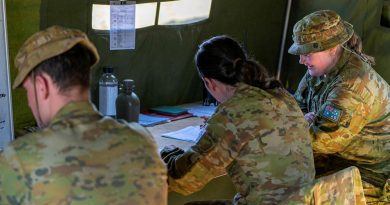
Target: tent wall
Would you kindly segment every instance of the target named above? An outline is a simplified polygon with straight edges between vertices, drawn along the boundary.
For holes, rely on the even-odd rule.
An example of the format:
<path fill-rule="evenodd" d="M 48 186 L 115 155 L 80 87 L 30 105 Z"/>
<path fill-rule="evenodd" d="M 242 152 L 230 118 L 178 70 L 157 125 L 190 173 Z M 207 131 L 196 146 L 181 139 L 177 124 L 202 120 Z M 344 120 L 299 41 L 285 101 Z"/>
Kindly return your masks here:
<path fill-rule="evenodd" d="M 137 30 L 136 37 L 136 50 L 109 51 L 109 35 L 97 33 L 91 29 L 90 17 L 91 11 L 91 4 L 95 2 L 109 4 L 109 1 L 86 1 L 90 3 L 81 3 L 77 0 L 60 1 L 50 0 L 43 0 L 41 14 L 41 29 L 56 24 L 78 28 L 88 33 L 91 39 L 96 45 L 102 58 L 100 63 L 94 71 L 91 85 L 93 102 L 97 103 L 98 95 L 98 79 L 102 71 L 101 67 L 105 65 L 114 66 L 114 74 L 120 79 L 131 78 L 135 80 L 136 92 L 140 96 L 142 108 L 146 108 L 158 105 L 170 105 L 202 100 L 202 85 L 197 75 L 193 60 L 198 44 L 211 36 L 223 34 L 231 35 L 244 43 L 252 55 L 257 57 L 266 66 L 270 68 L 276 67 L 279 42 L 283 20 L 285 5 L 284 0 L 268 1 L 249 0 L 245 1 L 227 0 L 214 0 L 209 20 L 195 24 L 182 26 L 154 26 Z"/>
<path fill-rule="evenodd" d="M 198 45 L 204 40 L 216 35 L 226 34 L 234 37 L 240 41 L 254 58 L 258 60 L 268 68 L 271 74 L 275 74 L 279 55 L 279 48 L 281 40 L 286 0 L 261 1 L 257 0 L 213 0 L 210 18 L 204 22 L 183 26 L 155 26 L 139 29 L 136 33 L 136 50 L 109 51 L 109 34 L 98 33 L 91 29 L 91 12 L 93 3 L 103 3 L 108 4 L 109 0 L 27 0 L 21 1 L 7 0 L 7 18 L 12 81 L 15 77 L 13 59 L 17 51 L 26 38 L 38 30 L 56 24 L 80 29 L 86 32 L 97 47 L 101 56 L 101 63 L 92 71 L 91 94 L 94 103 L 98 104 L 98 79 L 102 72 L 102 66 L 109 65 L 115 68 L 114 74 L 121 80 L 128 78 L 134 79 L 136 84 L 136 92 L 140 98 L 143 109 L 158 105 L 171 105 L 201 100 L 202 94 L 202 84 L 197 75 L 193 60 Z M 384 0 L 294 0 L 292 4 L 291 15 L 281 76 L 284 84 L 294 90 L 306 70 L 304 66 L 298 64 L 298 57 L 287 54 L 287 50 L 291 43 L 292 27 L 296 21 L 312 11 L 323 9 L 334 9 L 345 19 L 353 24 L 356 32 L 363 38 L 365 52 L 377 58 L 375 69 L 390 83 L 390 72 L 387 66 L 390 62 L 390 28 L 379 25 Z M 13 91 L 13 101 L 15 128 L 20 128 L 32 123 L 33 118 L 28 108 L 24 90 Z M 153 2 L 158 0 L 140 0 L 136 3 Z"/>
<path fill-rule="evenodd" d="M 21 1 L 15 0 L 7 0 L 6 3 L 7 23 L 9 51 L 10 62 L 11 80 L 12 84 L 16 76 L 16 70 L 14 67 L 14 58 L 18 50 L 26 39 L 31 35 L 39 30 L 40 20 L 40 10 L 41 0 L 25 0 Z M 30 126 L 34 124 L 34 119 L 30 110 L 28 106 L 25 91 L 22 89 L 17 89 L 12 91 L 14 123 L 16 129 L 25 127 Z"/>

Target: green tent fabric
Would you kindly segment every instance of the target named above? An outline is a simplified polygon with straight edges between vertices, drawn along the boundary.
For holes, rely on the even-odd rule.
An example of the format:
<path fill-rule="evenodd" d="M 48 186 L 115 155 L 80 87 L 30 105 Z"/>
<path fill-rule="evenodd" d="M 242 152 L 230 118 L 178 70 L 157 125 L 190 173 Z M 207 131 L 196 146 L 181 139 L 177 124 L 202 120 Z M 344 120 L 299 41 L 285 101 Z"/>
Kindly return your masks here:
<path fill-rule="evenodd" d="M 281 0 L 272 1 L 254 1 L 216 0 L 212 1 L 212 6 L 209 20 L 198 23 L 180 26 L 153 26 L 136 30 L 136 50 L 109 51 L 109 35 L 98 33 L 91 29 L 91 3 L 110 3 L 106 1 L 92 1 L 88 4 L 80 3 L 76 0 L 71 0 L 59 2 L 54 0 L 43 0 L 41 12 L 41 29 L 56 24 L 78 28 L 88 33 L 89 37 L 96 45 L 102 58 L 92 75 L 91 89 L 93 102 L 98 103 L 98 79 L 101 74 L 102 66 L 109 65 L 114 67 L 114 73 L 119 80 L 130 78 L 135 80 L 136 92 L 141 100 L 141 105 L 143 109 L 159 105 L 172 105 L 202 100 L 202 84 L 197 75 L 193 60 L 198 45 L 204 40 L 213 36 L 224 34 L 230 35 L 243 42 L 252 55 L 261 61 L 266 67 L 276 68 L 277 56 L 283 21 L 285 2 Z M 76 9 L 74 5 L 79 5 Z"/>
<path fill-rule="evenodd" d="M 14 67 L 14 58 L 16 54 L 20 47 L 27 38 L 31 35 L 39 30 L 40 20 L 40 16 L 39 9 L 41 4 L 41 0 L 24 0 L 22 1 L 6 1 L 7 29 L 8 35 L 9 61 L 10 65 L 11 81 L 13 84 L 13 81 L 16 76 L 16 70 Z M 33 126 L 35 123 L 33 116 L 28 106 L 25 91 L 21 89 L 12 90 L 12 92 L 14 127 L 18 129 L 25 127 Z"/>
<path fill-rule="evenodd" d="M 136 50 L 109 51 L 109 35 L 91 30 L 91 23 L 92 3 L 109 4 L 109 0 L 69 0 L 65 1 L 51 0 L 25 0 L 23 1 L 7 1 L 7 14 L 8 32 L 12 80 L 16 77 L 13 65 L 13 59 L 17 51 L 26 38 L 38 30 L 56 24 L 80 29 L 86 32 L 90 38 L 96 45 L 101 56 L 101 61 L 92 72 L 91 89 L 93 103 L 98 104 L 98 80 L 102 72 L 102 66 L 109 65 L 114 67 L 114 73 L 119 80 L 130 78 L 135 80 L 136 92 L 140 98 L 143 110 L 158 105 L 172 105 L 201 100 L 202 96 L 202 84 L 197 75 L 193 60 L 198 45 L 203 41 L 215 35 L 226 34 L 236 38 L 242 43 L 252 56 L 266 66 L 272 75 L 276 73 L 287 1 L 283 0 L 266 1 L 250 0 L 213 0 L 209 19 L 198 23 L 180 26 L 153 26 L 136 30 Z M 390 62 L 390 28 L 382 25 L 386 16 L 386 3 L 390 0 L 293 0 L 292 5 L 281 77 L 282 82 L 291 89 L 295 89 L 307 68 L 298 64 L 298 57 L 287 54 L 287 49 L 291 44 L 292 27 L 296 21 L 311 12 L 322 9 L 331 9 L 336 11 L 346 20 L 353 24 L 355 30 L 363 39 L 365 52 L 370 55 L 375 56 L 378 64 L 374 67 L 389 83 L 390 79 L 390 72 L 387 66 Z M 14 124 L 17 129 L 33 123 L 33 118 L 26 102 L 23 90 L 13 91 Z M 158 0 L 138 0 L 137 3 L 155 2 Z"/>

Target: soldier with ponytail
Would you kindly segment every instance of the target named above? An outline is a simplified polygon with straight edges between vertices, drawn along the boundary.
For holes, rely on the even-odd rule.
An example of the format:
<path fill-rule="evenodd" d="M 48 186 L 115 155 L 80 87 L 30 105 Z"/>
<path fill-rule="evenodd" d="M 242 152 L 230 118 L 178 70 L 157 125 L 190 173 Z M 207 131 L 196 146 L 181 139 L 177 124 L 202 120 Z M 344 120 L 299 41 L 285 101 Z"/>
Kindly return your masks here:
<path fill-rule="evenodd" d="M 197 143 L 186 151 L 176 147 L 165 147 L 160 154 L 167 165 L 169 177 L 169 189 L 176 192 L 187 195 L 197 191 L 213 179 L 226 173 L 230 177 L 238 192 L 233 200 L 207 202 L 194 204 L 279 204 L 294 192 L 313 181 L 314 173 L 313 155 L 307 125 L 303 115 L 293 97 L 276 81 L 271 78 L 264 67 L 256 61 L 249 58 L 246 52 L 237 41 L 227 36 L 217 36 L 205 41 L 200 45 L 195 57 L 195 62 L 200 76 L 209 92 L 221 103 L 214 114 L 207 122 L 204 130 Z"/>

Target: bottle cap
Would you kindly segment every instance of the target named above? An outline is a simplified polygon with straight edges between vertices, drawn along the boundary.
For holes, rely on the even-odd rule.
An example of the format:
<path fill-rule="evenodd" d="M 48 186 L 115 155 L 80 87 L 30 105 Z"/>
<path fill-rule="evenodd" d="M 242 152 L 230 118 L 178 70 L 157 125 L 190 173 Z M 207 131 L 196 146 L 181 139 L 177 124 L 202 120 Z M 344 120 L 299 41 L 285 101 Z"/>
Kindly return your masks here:
<path fill-rule="evenodd" d="M 133 88 L 134 86 L 134 81 L 131 79 L 124 79 L 123 82 L 123 86 L 126 88 Z"/>
<path fill-rule="evenodd" d="M 104 66 L 103 69 L 103 73 L 113 73 L 113 67 L 108 66 Z"/>

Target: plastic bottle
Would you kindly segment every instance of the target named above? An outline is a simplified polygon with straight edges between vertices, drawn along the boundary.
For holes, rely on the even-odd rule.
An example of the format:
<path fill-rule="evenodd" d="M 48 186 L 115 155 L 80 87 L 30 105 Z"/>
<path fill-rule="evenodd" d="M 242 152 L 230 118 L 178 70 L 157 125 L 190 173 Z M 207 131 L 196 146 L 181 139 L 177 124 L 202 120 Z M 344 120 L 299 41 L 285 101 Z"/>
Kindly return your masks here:
<path fill-rule="evenodd" d="M 118 82 L 117 78 L 113 75 L 113 68 L 111 67 L 103 67 L 103 73 L 99 80 L 99 110 L 103 115 L 108 116 L 115 118 L 116 114 L 116 110 L 115 101 L 118 95 Z"/>
<path fill-rule="evenodd" d="M 127 121 L 128 122 L 138 122 L 139 120 L 140 106 L 140 101 L 138 97 L 134 92 L 134 81 L 130 79 L 127 79 L 123 80 L 123 86 L 122 91 L 118 96 L 116 100 L 117 119 L 123 119 Z"/>

